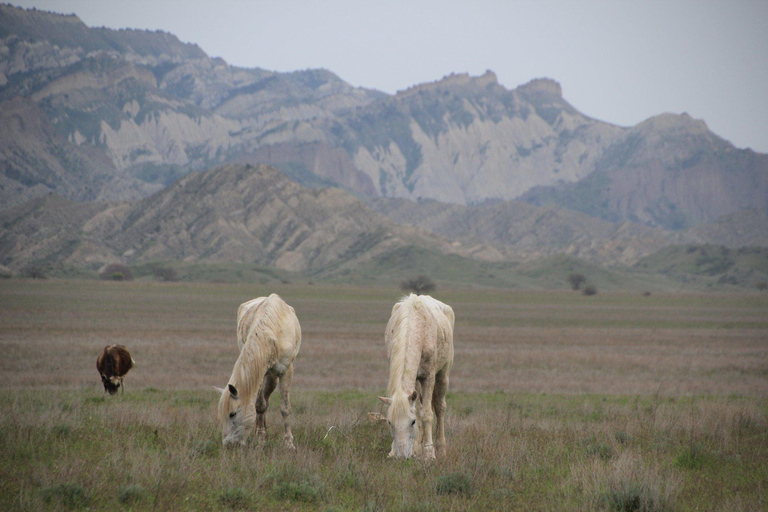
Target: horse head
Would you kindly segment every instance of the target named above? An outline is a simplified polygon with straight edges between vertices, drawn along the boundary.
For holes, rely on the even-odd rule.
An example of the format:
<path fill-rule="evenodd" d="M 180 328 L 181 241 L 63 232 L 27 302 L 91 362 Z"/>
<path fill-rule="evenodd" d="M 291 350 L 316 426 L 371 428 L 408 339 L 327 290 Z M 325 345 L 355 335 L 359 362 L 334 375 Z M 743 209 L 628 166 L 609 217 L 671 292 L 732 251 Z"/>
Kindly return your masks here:
<path fill-rule="evenodd" d="M 245 434 L 254 428 L 256 417 L 255 405 L 253 401 L 242 400 L 238 395 L 238 391 L 234 385 L 228 384 L 227 389 L 223 389 L 214 387 L 215 391 L 220 394 L 220 399 L 218 409 L 218 413 L 219 419 L 222 425 L 222 441 L 224 446 L 241 445 L 245 445 Z"/>
<path fill-rule="evenodd" d="M 387 413 L 387 422 L 394 440 L 388 457 L 403 458 L 407 459 L 413 456 L 414 444 L 419 432 L 419 428 L 417 419 L 416 402 L 418 398 L 418 394 L 415 390 L 409 395 L 402 391 L 398 391 L 391 397 L 379 397 L 380 400 L 389 406 Z"/>

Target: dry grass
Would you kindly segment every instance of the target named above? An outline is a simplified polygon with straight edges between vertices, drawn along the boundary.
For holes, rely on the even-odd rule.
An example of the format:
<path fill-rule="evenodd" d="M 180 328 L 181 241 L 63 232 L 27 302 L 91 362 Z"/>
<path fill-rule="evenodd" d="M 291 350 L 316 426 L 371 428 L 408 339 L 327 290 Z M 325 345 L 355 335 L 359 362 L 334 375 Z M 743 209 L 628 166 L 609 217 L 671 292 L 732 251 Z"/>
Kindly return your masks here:
<path fill-rule="evenodd" d="M 648 510 L 766 510 L 765 483 L 768 479 L 768 298 L 758 295 L 600 295 L 588 298 L 571 293 L 448 291 L 435 295 L 453 306 L 457 316 L 455 364 L 448 398 L 447 457 L 435 464 L 386 460 L 390 440 L 384 426 L 368 423 L 367 412 L 380 409 L 375 395 L 386 387 L 387 370 L 382 332 L 398 290 L 287 285 L 277 290 L 297 311 L 304 333 L 293 386 L 295 452 L 285 452 L 279 444 L 280 414 L 274 406 L 269 409 L 270 441 L 265 447 L 252 441 L 242 450 L 222 450 L 215 420 L 215 397 L 209 386 L 225 384 L 237 354 L 234 333 L 235 311 L 240 302 L 271 291 L 254 286 L 0 280 L 0 371 L 0 510 L 78 509 L 191 510 L 586 510 L 605 509 Z M 109 342 L 127 345 L 139 365 L 126 376 L 126 395 L 105 398 L 94 366 L 99 350 Z"/>

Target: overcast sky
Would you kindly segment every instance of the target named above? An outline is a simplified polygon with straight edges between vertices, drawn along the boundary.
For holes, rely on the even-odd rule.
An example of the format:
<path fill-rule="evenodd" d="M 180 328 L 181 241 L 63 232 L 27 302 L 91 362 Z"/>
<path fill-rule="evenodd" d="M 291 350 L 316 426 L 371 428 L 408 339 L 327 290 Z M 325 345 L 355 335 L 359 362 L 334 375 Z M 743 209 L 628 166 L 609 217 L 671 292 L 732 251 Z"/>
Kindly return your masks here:
<path fill-rule="evenodd" d="M 173 33 L 184 41 L 198 44 L 208 55 L 222 57 L 232 65 L 282 71 L 321 67 L 332 71 L 352 85 L 378 89 L 390 93 L 455 72 L 477 75 L 488 69 L 495 71 L 501 84 L 511 89 L 536 77 L 550 77 L 561 82 L 565 99 L 586 115 L 627 127 L 662 112 L 686 113 L 706 121 L 711 130 L 737 145 L 768 153 L 768 0 L 678 0 L 650 1 L 540 0 L 536 1 L 368 0 L 9 0 L 15 5 L 76 14 L 89 26 L 159 29 Z"/>

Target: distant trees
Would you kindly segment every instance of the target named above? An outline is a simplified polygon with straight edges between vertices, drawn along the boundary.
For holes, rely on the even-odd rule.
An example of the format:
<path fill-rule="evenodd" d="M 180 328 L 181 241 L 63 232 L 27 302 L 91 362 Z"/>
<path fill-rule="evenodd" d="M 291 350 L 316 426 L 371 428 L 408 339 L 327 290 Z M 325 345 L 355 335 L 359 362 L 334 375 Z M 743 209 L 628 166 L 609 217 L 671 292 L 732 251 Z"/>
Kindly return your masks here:
<path fill-rule="evenodd" d="M 579 273 L 572 273 L 568 275 L 568 280 L 573 290 L 579 290 L 586 281 L 586 275 Z"/>
<path fill-rule="evenodd" d="M 413 278 L 405 280 L 401 282 L 401 289 L 406 292 L 412 292 L 418 295 L 428 294 L 436 289 L 436 284 L 428 276 L 420 275 Z"/>
<path fill-rule="evenodd" d="M 157 267 L 154 271 L 154 276 L 156 280 L 167 282 L 174 282 L 179 281 L 179 277 L 177 271 L 170 267 Z"/>
<path fill-rule="evenodd" d="M 103 280 L 126 281 L 132 281 L 134 278 L 133 273 L 127 265 L 120 263 L 112 263 L 102 268 L 99 273 L 99 278 Z"/>
<path fill-rule="evenodd" d="M 46 279 L 47 277 L 43 268 L 35 265 L 31 265 L 23 269 L 22 274 L 24 277 L 34 279 Z"/>
<path fill-rule="evenodd" d="M 589 296 L 597 294 L 597 289 L 595 285 L 587 283 L 587 279 L 585 275 L 581 273 L 572 273 L 567 277 L 568 281 L 571 286 L 572 290 L 581 290 L 583 295 Z"/>

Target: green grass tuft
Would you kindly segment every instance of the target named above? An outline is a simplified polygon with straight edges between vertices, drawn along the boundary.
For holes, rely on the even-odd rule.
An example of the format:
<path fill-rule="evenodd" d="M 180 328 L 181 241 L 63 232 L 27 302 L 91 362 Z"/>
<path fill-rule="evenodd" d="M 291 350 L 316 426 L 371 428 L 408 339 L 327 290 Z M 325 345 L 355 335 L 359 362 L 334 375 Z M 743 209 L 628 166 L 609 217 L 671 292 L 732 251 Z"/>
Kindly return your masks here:
<path fill-rule="evenodd" d="M 438 494 L 456 494 L 466 496 L 471 496 L 473 491 L 473 486 L 471 477 L 465 473 L 461 472 L 454 472 L 438 477 L 436 484 L 436 490 Z"/>
<path fill-rule="evenodd" d="M 84 489 L 81 485 L 68 483 L 64 483 L 41 489 L 41 496 L 45 504 L 62 506 L 66 509 L 77 509 L 84 508 L 88 502 Z"/>

